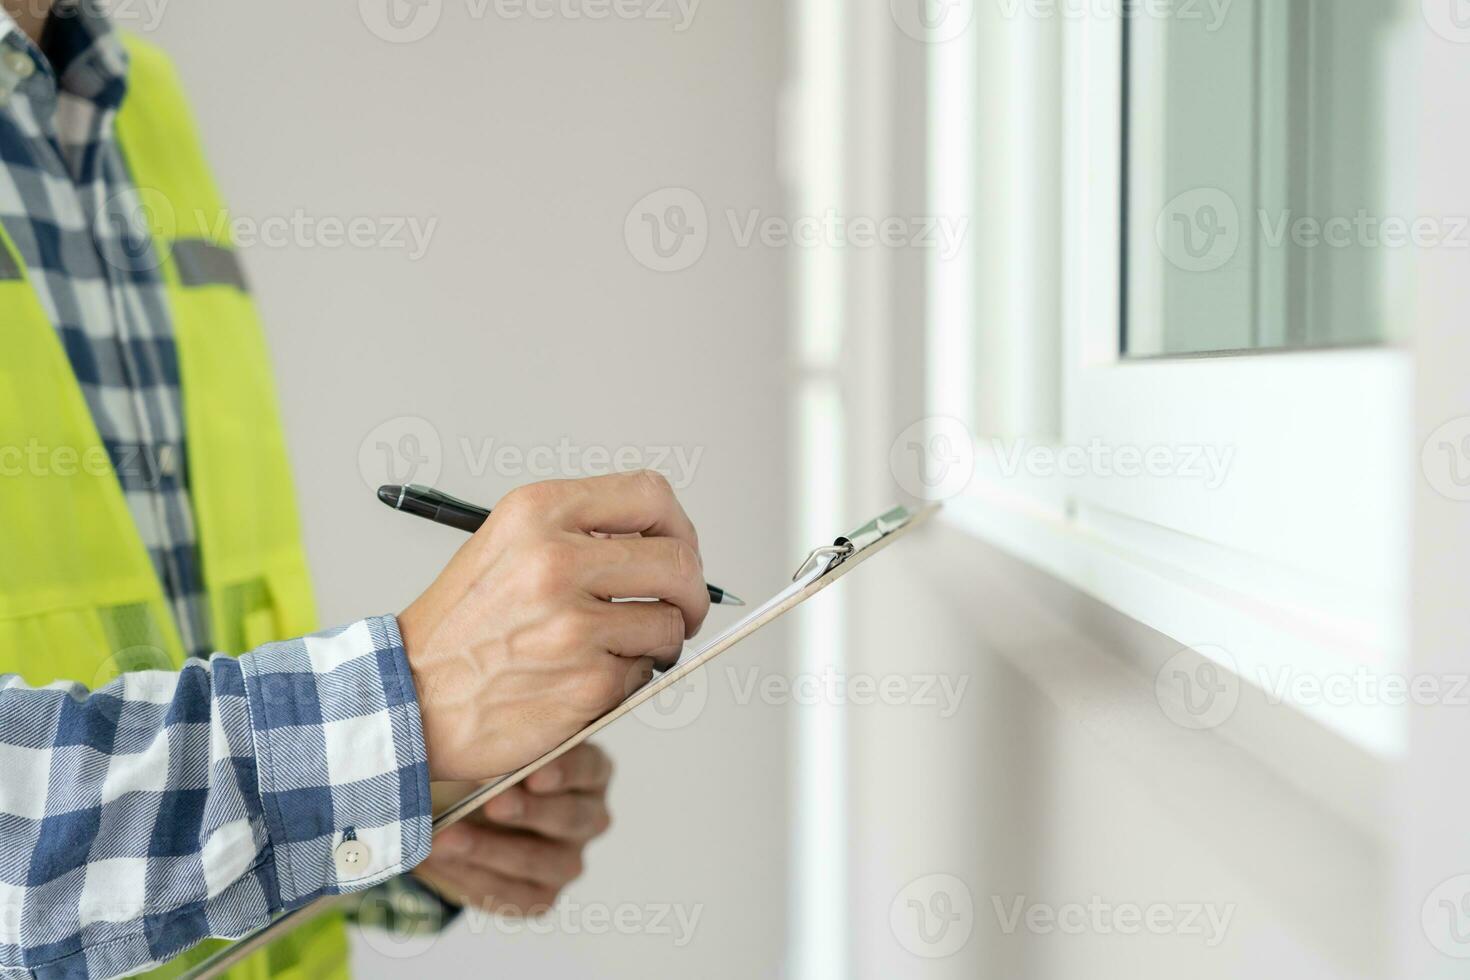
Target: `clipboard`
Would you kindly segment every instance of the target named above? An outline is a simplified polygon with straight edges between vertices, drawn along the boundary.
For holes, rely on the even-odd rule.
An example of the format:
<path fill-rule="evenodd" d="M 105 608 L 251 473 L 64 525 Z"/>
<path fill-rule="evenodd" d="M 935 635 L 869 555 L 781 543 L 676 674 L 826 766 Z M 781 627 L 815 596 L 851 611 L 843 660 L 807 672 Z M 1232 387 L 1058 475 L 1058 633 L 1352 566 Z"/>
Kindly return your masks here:
<path fill-rule="evenodd" d="M 681 659 L 673 668 L 653 678 L 608 712 L 522 768 L 485 783 L 432 818 L 432 829 L 435 834 L 478 810 L 482 806 L 701 668 L 741 641 L 825 589 L 864 562 L 926 522 L 939 508 L 939 504 L 930 504 L 916 510 L 901 506 L 890 509 L 857 529 L 811 551 L 785 588 Z M 358 893 L 325 897 L 279 916 L 181 975 L 179 980 L 212 980 L 256 951 L 332 909 L 351 901 Z"/>

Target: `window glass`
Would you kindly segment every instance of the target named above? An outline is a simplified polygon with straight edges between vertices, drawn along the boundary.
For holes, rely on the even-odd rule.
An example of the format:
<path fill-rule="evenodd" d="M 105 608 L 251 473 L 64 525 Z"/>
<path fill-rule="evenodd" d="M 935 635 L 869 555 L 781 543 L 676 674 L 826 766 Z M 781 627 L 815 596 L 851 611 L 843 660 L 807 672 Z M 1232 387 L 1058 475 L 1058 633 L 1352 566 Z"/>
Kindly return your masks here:
<path fill-rule="evenodd" d="M 1466 235 L 1454 222 L 1415 217 L 1389 190 L 1413 184 L 1394 172 L 1396 158 L 1408 149 L 1388 108 L 1402 73 L 1394 66 L 1395 0 L 1238 0 L 1220 5 L 1180 0 L 1137 5 L 1124 27 L 1123 353 L 1143 356 L 1357 345 L 1394 337 L 1406 285 L 1403 263 L 1411 244 L 1433 244 Z"/>

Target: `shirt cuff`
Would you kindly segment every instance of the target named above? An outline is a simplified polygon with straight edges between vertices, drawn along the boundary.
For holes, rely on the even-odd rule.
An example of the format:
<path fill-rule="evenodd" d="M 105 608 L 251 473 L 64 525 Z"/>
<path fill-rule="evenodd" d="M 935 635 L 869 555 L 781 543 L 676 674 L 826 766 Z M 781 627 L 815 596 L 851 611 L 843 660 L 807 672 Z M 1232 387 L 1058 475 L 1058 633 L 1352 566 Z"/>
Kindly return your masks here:
<path fill-rule="evenodd" d="M 307 637 L 265 645 L 240 657 L 258 770 L 257 780 L 283 908 L 293 908 L 322 895 L 362 890 L 407 871 L 428 855 L 431 841 L 431 808 L 424 736 L 411 674 L 395 618 L 383 615 Z"/>

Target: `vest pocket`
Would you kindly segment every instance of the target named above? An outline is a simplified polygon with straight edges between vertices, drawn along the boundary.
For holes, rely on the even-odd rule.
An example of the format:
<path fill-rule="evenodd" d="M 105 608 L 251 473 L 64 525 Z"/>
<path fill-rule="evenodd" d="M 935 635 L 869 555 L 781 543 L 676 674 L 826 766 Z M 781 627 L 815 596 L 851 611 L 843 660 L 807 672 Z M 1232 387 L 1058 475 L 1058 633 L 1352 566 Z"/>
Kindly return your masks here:
<path fill-rule="evenodd" d="M 106 606 L 78 605 L 0 619 L 0 672 L 16 674 L 35 687 L 61 680 L 76 682 L 93 691 L 126 672 L 178 669 L 183 657 L 161 617 L 163 610 L 150 603 L 140 602 Z"/>

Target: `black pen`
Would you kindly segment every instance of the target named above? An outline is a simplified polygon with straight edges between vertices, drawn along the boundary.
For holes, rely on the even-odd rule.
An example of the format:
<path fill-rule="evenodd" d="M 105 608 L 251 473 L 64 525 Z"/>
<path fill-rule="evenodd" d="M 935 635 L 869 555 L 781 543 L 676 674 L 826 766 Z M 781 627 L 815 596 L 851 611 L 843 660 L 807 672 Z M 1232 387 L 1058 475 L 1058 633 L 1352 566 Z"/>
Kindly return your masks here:
<path fill-rule="evenodd" d="M 414 485 L 384 485 L 377 490 L 378 498 L 385 504 L 397 510 L 471 533 L 477 532 L 490 515 L 491 510 L 455 498 L 436 489 Z M 733 594 L 715 585 L 705 584 L 712 604 L 742 606 L 746 603 Z"/>

